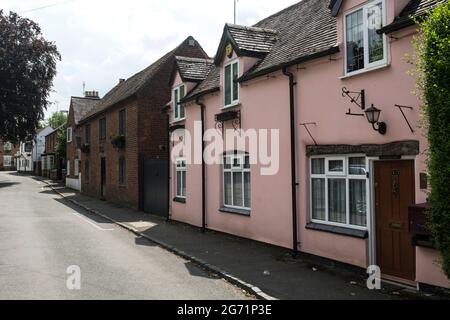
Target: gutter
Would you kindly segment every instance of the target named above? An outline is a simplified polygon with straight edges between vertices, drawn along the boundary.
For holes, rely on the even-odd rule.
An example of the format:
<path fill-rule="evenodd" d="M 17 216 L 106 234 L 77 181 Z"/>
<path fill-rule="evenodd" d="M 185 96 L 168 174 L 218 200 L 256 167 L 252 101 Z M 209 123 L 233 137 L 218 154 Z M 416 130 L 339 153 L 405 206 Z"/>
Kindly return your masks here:
<path fill-rule="evenodd" d="M 290 124 L 291 164 L 291 186 L 292 208 L 292 243 L 293 257 L 297 256 L 298 252 L 298 245 L 297 204 L 297 186 L 298 186 L 296 174 L 296 149 L 295 142 L 296 144 L 295 125 L 295 108 L 294 91 L 294 87 L 296 83 L 294 80 L 294 75 L 288 71 L 287 66 L 282 69 L 283 74 L 289 78 L 289 93 L 290 115 Z"/>
<path fill-rule="evenodd" d="M 201 115 L 202 129 L 202 136 L 201 134 L 202 142 L 202 173 L 201 177 L 202 181 L 202 227 L 201 229 L 203 233 L 206 231 L 206 180 L 205 182 L 206 174 L 206 165 L 205 163 L 203 154 L 205 149 L 205 143 L 203 137 L 204 137 L 205 125 L 205 105 L 201 102 L 200 101 L 200 97 L 197 97 L 195 103 L 199 106 L 200 106 Z"/>

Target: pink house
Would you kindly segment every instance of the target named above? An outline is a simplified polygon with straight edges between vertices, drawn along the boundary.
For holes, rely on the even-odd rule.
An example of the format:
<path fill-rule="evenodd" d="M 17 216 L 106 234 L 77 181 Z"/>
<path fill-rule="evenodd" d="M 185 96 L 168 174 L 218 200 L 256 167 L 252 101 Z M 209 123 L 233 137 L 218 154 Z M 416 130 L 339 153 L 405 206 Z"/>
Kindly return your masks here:
<path fill-rule="evenodd" d="M 425 155 L 427 143 L 419 123 L 420 101 L 414 96 L 415 79 L 407 73 L 413 69 L 406 56 L 413 53 L 412 40 L 417 28 L 409 17 L 423 15 L 433 6 L 444 1 L 396 0 L 352 0 L 340 1 L 304 0 L 249 27 L 226 24 L 214 60 L 177 57 L 177 73 L 172 77 L 173 97 L 168 107 L 172 132 L 172 150 L 170 213 L 172 219 L 198 226 L 264 242 L 323 257 L 364 268 L 373 265 L 379 266 L 383 278 L 413 285 L 421 284 L 448 287 L 449 282 L 439 267 L 439 255 L 429 240 L 428 231 L 421 227 L 427 194 Z M 223 150 L 212 152 L 210 146 L 218 138 L 222 138 Z M 233 139 L 239 143 L 231 145 Z"/>

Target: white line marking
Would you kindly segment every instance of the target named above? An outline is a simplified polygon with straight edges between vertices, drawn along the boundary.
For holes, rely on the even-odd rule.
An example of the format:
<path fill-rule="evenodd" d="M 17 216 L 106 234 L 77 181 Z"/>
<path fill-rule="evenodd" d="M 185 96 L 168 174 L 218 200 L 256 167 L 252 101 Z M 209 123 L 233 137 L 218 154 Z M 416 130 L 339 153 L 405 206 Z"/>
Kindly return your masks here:
<path fill-rule="evenodd" d="M 106 229 L 99 226 L 95 223 L 81 215 L 75 212 L 69 212 L 72 214 L 76 216 L 81 219 L 90 224 L 96 228 L 101 231 L 113 231 L 116 229 Z"/>

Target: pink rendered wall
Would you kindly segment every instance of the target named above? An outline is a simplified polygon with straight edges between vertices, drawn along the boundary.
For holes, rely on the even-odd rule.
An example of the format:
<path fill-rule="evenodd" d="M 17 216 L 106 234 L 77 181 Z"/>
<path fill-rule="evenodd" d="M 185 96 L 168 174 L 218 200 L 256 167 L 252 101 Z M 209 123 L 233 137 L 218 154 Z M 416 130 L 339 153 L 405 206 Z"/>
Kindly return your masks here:
<path fill-rule="evenodd" d="M 416 202 L 420 203 L 426 201 L 426 193 L 419 189 L 419 173 L 426 170 L 424 151 L 427 147 L 426 138 L 419 125 L 420 102 L 412 93 L 416 81 L 406 73 L 414 67 L 405 61 L 405 54 L 412 52 L 411 41 L 415 30 L 413 26 L 395 34 L 397 40 L 388 40 L 389 63 L 383 68 L 350 77 L 344 78 L 342 12 L 364 1 L 351 0 L 346 2 L 338 18 L 338 26 L 340 53 L 334 55 L 332 61 L 327 58 L 318 59 L 302 65 L 298 69 L 294 66 L 289 69 L 296 76 L 296 123 L 316 122 L 317 126 L 310 127 L 311 132 L 319 144 L 361 144 L 372 143 L 381 144 L 402 140 L 420 140 L 420 154 L 415 158 Z M 251 165 L 251 217 L 219 212 L 222 202 L 222 169 L 220 165 L 207 166 L 206 206 L 208 228 L 285 247 L 292 248 L 290 178 L 289 99 L 287 77 L 276 71 L 269 77 L 261 77 L 246 83 L 240 87 L 240 108 L 242 116 L 242 128 L 280 129 L 280 168 L 278 174 L 273 176 L 261 176 L 258 165 Z M 368 240 L 304 229 L 310 219 L 309 206 L 309 160 L 305 154 L 305 147 L 313 143 L 306 131 L 297 125 L 298 210 L 300 250 L 306 252 L 363 267 L 369 264 Z M 201 166 L 190 165 L 188 169 L 186 204 L 172 203 L 172 215 L 176 219 L 197 225 L 201 225 Z M 353 92 L 365 88 L 367 108 L 372 103 L 382 111 L 380 120 L 388 124 L 386 136 L 375 132 L 364 117 L 354 117 L 345 115 L 350 106 L 354 112 L 361 112 L 340 94 L 343 85 Z M 438 256 L 436 251 L 417 248 L 417 281 L 437 285 L 446 286 L 442 272 L 432 263 Z M 201 98 L 206 106 L 206 128 L 215 128 L 214 115 L 220 112 L 223 105 L 223 90 Z M 199 108 L 193 103 L 186 107 L 186 129 L 192 129 L 193 121 L 200 119 Z M 401 114 L 394 104 L 413 106 L 414 111 L 404 110 L 415 131 L 411 133 Z M 388 23 L 400 7 L 391 0 L 387 0 Z M 256 61 L 252 58 L 240 58 L 241 73 Z M 230 59 L 224 58 L 224 64 Z"/>
<path fill-rule="evenodd" d="M 176 176 L 175 163 L 170 162 L 170 171 L 171 183 L 170 181 L 169 208 L 170 214 L 172 219 L 191 224 L 197 226 L 201 226 L 201 165 L 189 164 L 187 165 L 186 176 L 186 203 L 182 203 L 173 201 L 176 195 Z M 196 120 L 200 121 L 200 114 L 199 107 L 194 104 L 190 104 L 185 107 L 186 120 L 178 121 L 176 123 L 184 124 L 187 131 L 193 132 L 194 121 Z M 192 90 L 196 84 L 191 82 L 183 82 L 179 73 L 177 72 L 173 82 L 172 89 L 182 84 L 185 84 L 185 92 L 186 94 Z M 173 124 L 173 100 L 171 103 L 170 118 Z M 175 141 L 174 145 L 185 142 L 184 136 L 183 139 Z M 180 154 L 179 156 L 186 156 L 186 154 Z M 172 134 L 178 137 L 177 133 Z"/>

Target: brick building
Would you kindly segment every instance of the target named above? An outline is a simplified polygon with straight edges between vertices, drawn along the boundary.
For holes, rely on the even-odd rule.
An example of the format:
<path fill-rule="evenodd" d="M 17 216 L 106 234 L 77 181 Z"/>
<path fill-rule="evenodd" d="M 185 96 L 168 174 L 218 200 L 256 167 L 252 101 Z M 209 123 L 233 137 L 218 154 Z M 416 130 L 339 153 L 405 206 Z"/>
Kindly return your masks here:
<path fill-rule="evenodd" d="M 16 165 L 14 157 L 15 153 L 18 152 L 18 146 L 15 145 L 9 142 L 4 142 L 0 139 L 0 171 L 5 171 L 16 170 Z"/>
<path fill-rule="evenodd" d="M 62 172 L 64 165 L 64 159 L 59 157 L 57 151 L 57 138 L 58 134 L 61 130 L 65 130 L 66 125 L 64 124 L 54 130 L 45 136 L 45 150 L 41 157 L 41 161 L 42 175 L 46 177 L 50 177 L 52 179 L 58 180 L 62 179 Z"/>
<path fill-rule="evenodd" d="M 99 102 L 99 96 L 97 91 L 86 91 L 84 97 L 71 97 L 71 100 L 69 109 L 67 126 L 66 131 L 67 142 L 66 149 L 66 186 L 77 190 L 81 190 L 81 178 L 79 164 L 81 160 L 81 127 L 78 125 L 81 119 L 94 108 L 95 104 Z"/>
<path fill-rule="evenodd" d="M 168 139 L 167 116 L 161 112 L 161 107 L 170 100 L 171 90 L 169 82 L 175 67 L 175 56 L 206 58 L 207 54 L 193 37 L 188 37 L 181 44 L 148 67 L 126 80 L 122 80 L 102 98 L 98 104 L 80 121 L 81 129 L 81 144 L 86 146 L 82 149 L 80 169 L 82 173 L 82 193 L 156 214 L 167 215 L 168 180 Z"/>

